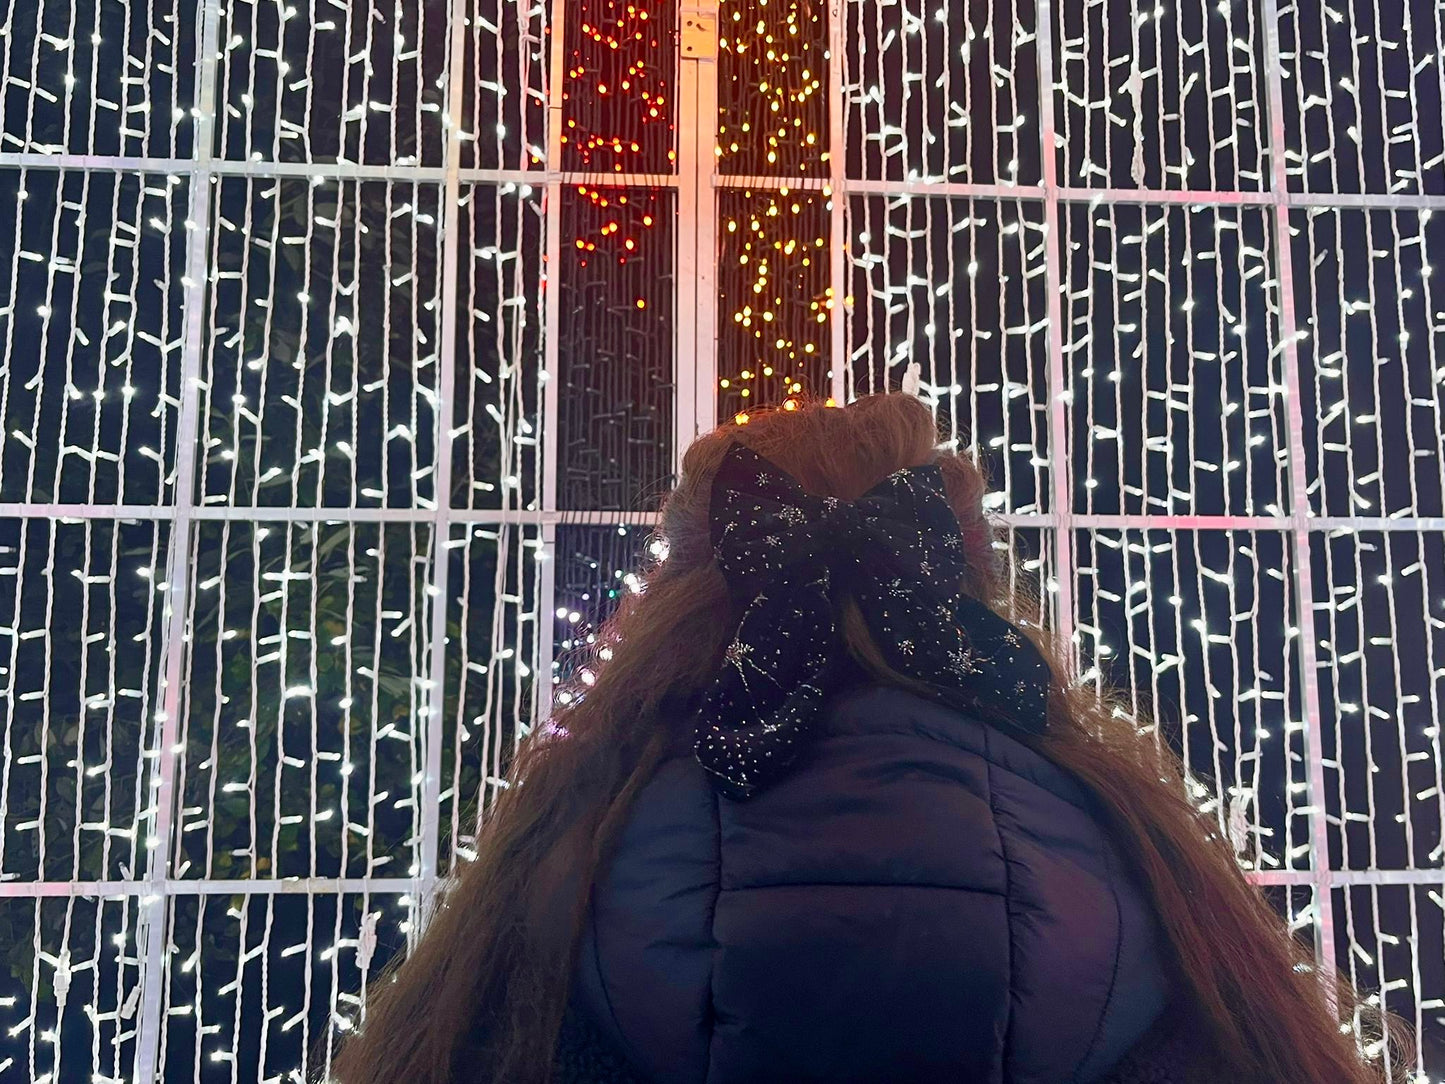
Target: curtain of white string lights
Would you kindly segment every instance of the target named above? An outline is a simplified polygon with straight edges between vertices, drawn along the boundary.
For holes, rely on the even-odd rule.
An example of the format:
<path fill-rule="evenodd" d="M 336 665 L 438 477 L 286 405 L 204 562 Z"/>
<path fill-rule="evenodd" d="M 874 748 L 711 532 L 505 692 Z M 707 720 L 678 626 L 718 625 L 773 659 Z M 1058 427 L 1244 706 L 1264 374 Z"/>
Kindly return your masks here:
<path fill-rule="evenodd" d="M 1416 1070 L 1445 1075 L 1445 758 L 1445 300 L 1431 275 L 1445 252 L 1445 8 L 1396 0 L 398 0 L 32 0 L 0 15 L 0 693 L 0 1080 L 302 1081 L 361 1019 L 368 980 L 415 935 L 453 862 L 464 861 L 516 740 L 591 676 L 568 656 L 626 590 L 682 447 L 713 422 L 802 393 L 841 400 L 899 384 L 910 363 L 947 433 L 976 451 L 997 486 L 991 506 L 1087 683 L 1118 688 L 1188 760 L 1195 797 L 1321 961 L 1380 997 L 1421 1034 Z"/>

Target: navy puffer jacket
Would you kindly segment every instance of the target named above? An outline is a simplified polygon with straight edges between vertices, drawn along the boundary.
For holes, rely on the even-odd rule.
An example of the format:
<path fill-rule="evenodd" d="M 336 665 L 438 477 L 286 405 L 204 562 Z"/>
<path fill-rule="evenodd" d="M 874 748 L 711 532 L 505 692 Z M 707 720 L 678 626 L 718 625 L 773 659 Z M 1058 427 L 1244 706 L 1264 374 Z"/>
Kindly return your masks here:
<path fill-rule="evenodd" d="M 667 759 L 639 796 L 613 859 L 594 887 L 572 1001 L 638 1075 L 657 1084 L 728 1084 L 770 1081 L 963 1081 L 996 1084 L 1088 1084 L 1103 1080 L 1159 1018 L 1170 996 L 1155 919 L 1078 783 L 1050 762 L 996 729 L 903 690 L 865 683 L 835 697 L 793 773 L 748 802 L 717 797 L 700 766 L 687 754 Z"/>

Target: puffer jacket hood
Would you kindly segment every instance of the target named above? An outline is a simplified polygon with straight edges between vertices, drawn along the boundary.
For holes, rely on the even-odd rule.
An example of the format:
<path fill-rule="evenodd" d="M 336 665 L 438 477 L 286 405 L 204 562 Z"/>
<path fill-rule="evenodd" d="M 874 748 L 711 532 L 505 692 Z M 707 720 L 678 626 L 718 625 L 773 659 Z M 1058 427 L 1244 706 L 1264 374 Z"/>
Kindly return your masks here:
<path fill-rule="evenodd" d="M 1103 1079 L 1158 1018 L 1171 997 L 1156 920 L 1080 785 L 1048 760 L 996 729 L 904 690 L 869 684 L 835 696 L 793 773 L 745 803 L 719 797 L 690 755 L 667 758 L 638 797 L 611 861 L 595 883 L 579 953 L 572 1000 L 641 1075 L 658 1084 L 728 1084 L 771 1081 L 965 1081 L 992 1084 L 1089 1084 Z"/>

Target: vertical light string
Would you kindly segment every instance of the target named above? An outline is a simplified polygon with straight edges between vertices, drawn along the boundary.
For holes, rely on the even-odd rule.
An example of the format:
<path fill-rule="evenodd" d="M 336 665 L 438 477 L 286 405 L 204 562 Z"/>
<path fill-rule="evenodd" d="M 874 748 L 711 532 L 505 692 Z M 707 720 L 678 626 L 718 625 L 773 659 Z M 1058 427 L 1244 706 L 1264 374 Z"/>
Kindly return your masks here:
<path fill-rule="evenodd" d="M 462 207 L 459 175 L 461 151 L 465 30 L 468 20 L 468 0 L 452 0 L 450 7 L 447 118 L 444 161 L 441 315 L 434 445 L 435 465 L 434 512 L 429 543 L 431 578 L 427 587 L 431 629 L 425 702 L 425 720 L 424 763 L 420 792 L 421 843 L 418 896 L 420 925 L 426 924 L 437 902 L 439 888 L 437 874 L 441 843 L 439 828 L 443 746 L 445 742 L 445 691 L 452 507 L 451 479 L 454 450 L 457 301 Z M 510 497 L 511 489 L 504 489 L 504 500 Z"/>
<path fill-rule="evenodd" d="M 845 67 L 846 31 L 844 20 L 845 0 L 828 0 L 828 174 L 828 186 L 823 193 L 829 201 L 829 270 L 831 399 L 840 406 L 848 402 L 850 396 L 849 377 L 850 361 L 847 350 L 847 332 L 852 310 L 852 298 L 849 286 L 847 257 L 850 198 L 847 184 L 846 121 L 848 102 Z"/>
<path fill-rule="evenodd" d="M 540 726 L 551 717 L 556 648 L 548 631 L 556 604 L 557 527 L 554 514 L 558 506 L 559 438 L 559 331 L 561 320 L 562 182 L 559 175 L 563 163 L 564 102 L 566 71 L 566 37 L 564 31 L 567 0 L 551 0 L 550 41 L 548 63 L 546 127 L 546 163 L 553 176 L 546 181 L 544 201 L 543 326 L 543 362 L 539 377 L 542 408 L 541 429 L 541 540 L 536 552 L 537 627 L 537 675 L 533 685 L 532 719 Z"/>
<path fill-rule="evenodd" d="M 1036 22 L 1041 161 L 1044 201 L 1045 287 L 1048 327 L 1048 386 L 1050 498 L 1049 522 L 1053 530 L 1053 575 L 1043 586 L 1054 599 L 1054 636 L 1068 646 L 1077 663 L 1078 644 L 1075 635 L 1074 573 L 1071 462 L 1068 445 L 1073 397 L 1068 377 L 1064 337 L 1063 281 L 1060 256 L 1060 211 L 1054 107 L 1053 10 L 1050 0 L 1039 0 L 1036 6 Z"/>
<path fill-rule="evenodd" d="M 810 37 L 806 81 L 789 80 L 799 52 L 755 65 L 738 84 L 815 140 L 806 151 L 763 112 L 718 165 L 716 78 L 705 56 L 682 57 L 680 80 L 656 42 L 608 73 L 609 94 L 564 115 L 563 31 L 606 18 L 585 67 L 625 50 L 645 15 L 671 41 L 684 13 L 710 7 L 164 0 L 145 9 L 49 1 L 17 11 L 0 31 L 2 197 L 12 288 L 0 292 L 0 888 L 28 990 L 0 1010 L 17 1056 L 0 1072 L 245 1082 L 306 1072 L 308 1055 L 352 1028 L 385 929 L 414 935 L 448 859 L 448 838 L 467 858 L 458 802 L 495 797 L 513 745 L 551 705 L 552 660 L 589 639 L 642 547 L 633 527 L 651 521 L 619 498 L 650 461 L 674 466 L 691 436 L 716 419 L 718 239 L 788 272 L 775 246 L 794 233 L 829 256 L 770 315 L 814 330 L 833 371 L 807 389 L 845 399 L 923 365 L 919 391 L 941 420 L 971 430 L 1000 521 L 1030 546 L 1085 681 L 1130 683 L 1172 739 L 1182 729 L 1195 806 L 1226 831 L 1255 884 L 1286 886 L 1293 926 L 1391 1010 L 1414 1016 L 1430 1064 L 1441 1011 L 1441 219 L 1445 12 L 1376 1 L 1237 5 L 1086 0 L 1076 7 L 1019 10 L 1014 0 L 958 14 L 936 0 L 722 3 L 751 60 L 799 31 Z M 575 407 L 566 298 L 632 285 L 595 232 L 609 216 L 574 215 L 584 182 L 598 199 L 677 188 L 678 228 L 627 273 L 676 269 L 646 304 L 678 310 L 651 365 L 624 333 Z M 679 89 L 677 174 L 634 122 Z M 602 418 L 651 386 L 676 423 L 631 430 Z M 575 240 L 599 241 L 586 292 L 564 263 Z M 587 124 L 588 159 L 563 160 L 564 118 Z M 827 65 L 827 114 L 794 112 Z M 611 84 L 625 69 L 636 81 L 629 105 Z M 757 384 L 748 398 L 772 406 L 782 397 Z"/>

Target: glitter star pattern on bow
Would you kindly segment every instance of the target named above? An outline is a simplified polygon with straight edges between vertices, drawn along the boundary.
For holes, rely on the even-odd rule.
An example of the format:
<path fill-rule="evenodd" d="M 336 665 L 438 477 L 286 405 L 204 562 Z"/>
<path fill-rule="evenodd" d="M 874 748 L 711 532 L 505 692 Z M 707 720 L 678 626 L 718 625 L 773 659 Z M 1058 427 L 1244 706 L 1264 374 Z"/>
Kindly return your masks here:
<path fill-rule="evenodd" d="M 830 669 L 843 653 L 834 606 L 843 593 L 854 599 L 884 657 L 895 670 L 956 693 L 979 717 L 1032 734 L 1044 730 L 1050 669 L 1035 647 L 1010 623 L 959 589 L 965 570 L 957 520 L 947 502 L 940 470 L 928 464 L 894 472 L 856 502 L 810 495 L 790 476 L 739 442 L 728 451 L 714 481 L 710 516 L 716 561 L 737 597 L 750 600 L 724 656 L 725 662 L 705 700 L 696 731 L 695 754 L 721 793 L 742 800 L 785 775 L 801 752 L 828 690 Z"/>

